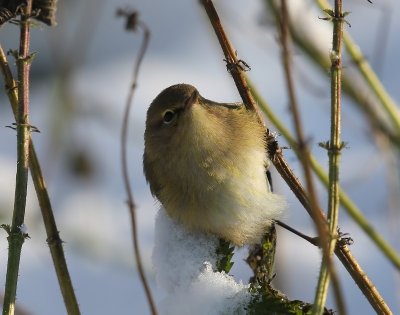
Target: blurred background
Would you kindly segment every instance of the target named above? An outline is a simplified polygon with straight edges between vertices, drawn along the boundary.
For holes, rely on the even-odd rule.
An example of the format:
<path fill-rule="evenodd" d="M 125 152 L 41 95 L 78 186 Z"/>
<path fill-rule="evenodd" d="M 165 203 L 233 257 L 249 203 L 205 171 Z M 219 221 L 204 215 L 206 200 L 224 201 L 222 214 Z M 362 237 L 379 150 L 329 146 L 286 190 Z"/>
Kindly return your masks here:
<path fill-rule="evenodd" d="M 234 102 L 241 100 L 223 61 L 223 55 L 207 18 L 198 1 L 176 0 L 170 1 L 142 0 L 138 1 L 73 0 L 66 2 L 60 1 L 57 14 L 58 26 L 51 28 L 40 24 L 32 30 L 31 51 L 38 52 L 31 68 L 31 121 L 41 132 L 32 135 L 47 184 L 75 289 L 83 314 L 148 314 L 148 306 L 133 261 L 130 222 L 122 181 L 120 155 L 120 132 L 124 105 L 132 77 L 134 60 L 141 42 L 141 34 L 124 31 L 125 20 L 116 17 L 116 9 L 129 7 L 137 10 L 151 32 L 150 44 L 142 65 L 130 119 L 129 142 L 130 175 L 136 204 L 140 244 L 147 274 L 156 300 L 160 302 L 164 293 L 157 288 L 151 263 L 154 229 L 154 217 L 159 206 L 151 196 L 142 171 L 143 137 L 146 110 L 153 99 L 162 89 L 179 82 L 195 85 L 204 97 L 218 101 Z M 372 130 L 367 120 L 350 98 L 343 97 L 342 139 L 349 144 L 342 154 L 341 185 L 361 209 L 370 222 L 395 249 L 400 250 L 399 226 L 399 151 Z M 252 69 L 248 74 L 282 121 L 293 131 L 281 63 L 278 34 L 272 12 L 265 1 L 232 1 L 216 1 L 215 5 L 240 58 L 246 61 Z M 399 60 L 400 2 L 393 0 L 377 1 L 372 4 L 359 0 L 344 2 L 344 10 L 352 12 L 347 18 L 352 27 L 345 27 L 356 41 L 394 99 L 400 100 L 400 64 Z M 46 241 L 43 223 L 33 187 L 30 181 L 26 215 L 26 223 L 30 237 L 23 246 L 17 301 L 28 314 L 64 314 L 65 310 Z M 299 48 L 294 48 L 294 64 L 295 80 L 305 128 L 312 152 L 327 170 L 327 152 L 318 147 L 318 142 L 329 140 L 330 112 L 330 86 L 327 68 L 321 71 Z M 318 249 L 285 231 L 279 229 L 275 285 L 292 299 L 312 301 L 319 271 L 320 257 Z M 354 240 L 351 250 L 379 290 L 394 313 L 400 313 L 400 278 L 398 272 L 347 214 L 343 210 L 340 215 L 340 231 L 349 233 Z M 10 223 L 14 196 L 16 153 L 16 132 L 5 127 L 13 122 L 12 112 L 3 88 L 0 93 L 0 223 Z M 290 0 L 292 17 L 306 33 L 329 56 L 331 43 L 331 23 L 318 18 L 325 16 L 311 0 Z M 315 235 L 313 224 L 278 174 L 273 170 L 275 191 L 288 197 L 290 206 L 284 221 L 310 235 Z M 374 314 L 373 310 L 340 263 L 337 264 L 350 314 Z M 17 49 L 19 35 L 18 26 L 7 24 L 0 28 L 0 41 L 4 50 Z M 252 273 L 243 260 L 247 249 L 240 249 L 235 257 L 235 264 L 232 272 L 236 279 L 246 282 Z M 4 285 L 8 246 L 5 232 L 0 229 L 0 283 Z M 301 177 L 301 167 L 293 152 L 289 148 L 285 154 L 296 174 Z M 318 184 L 318 196 L 322 206 L 326 208 L 326 190 Z M 350 73 L 354 65 L 345 60 L 344 71 Z M 287 145 L 287 141 L 278 135 L 281 146 Z M 327 306 L 334 307 L 331 298 Z"/>

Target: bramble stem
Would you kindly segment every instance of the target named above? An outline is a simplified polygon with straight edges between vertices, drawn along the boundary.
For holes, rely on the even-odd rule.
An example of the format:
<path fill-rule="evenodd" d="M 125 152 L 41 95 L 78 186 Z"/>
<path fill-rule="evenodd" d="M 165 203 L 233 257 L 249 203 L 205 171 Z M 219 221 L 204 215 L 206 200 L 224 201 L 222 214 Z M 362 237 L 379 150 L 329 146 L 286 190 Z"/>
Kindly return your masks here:
<path fill-rule="evenodd" d="M 18 82 L 18 107 L 16 124 L 17 138 L 17 165 L 15 195 L 14 208 L 11 227 L 7 228 L 9 246 L 3 312 L 4 315 L 13 315 L 15 312 L 15 306 L 17 286 L 21 252 L 22 246 L 27 235 L 23 229 L 25 215 L 29 162 L 29 141 L 30 137 L 29 114 L 29 75 L 31 59 L 29 54 L 30 38 L 30 18 L 32 7 L 32 0 L 27 0 L 26 5 L 21 8 L 20 29 L 20 45 L 18 53 L 16 56 L 17 60 Z"/>
<path fill-rule="evenodd" d="M 329 178 L 328 201 L 328 216 L 329 232 L 330 238 L 328 242 L 328 256 L 324 255 L 322 260 L 318 283 L 315 296 L 313 313 L 321 315 L 325 306 L 330 279 L 329 264 L 329 260 L 334 252 L 337 240 L 338 221 L 340 201 L 339 173 L 340 157 L 342 146 L 340 135 L 341 131 L 341 97 L 342 55 L 343 28 L 344 16 L 342 9 L 342 0 L 335 0 L 335 9 L 331 17 L 333 24 L 333 46 L 330 57 L 331 62 L 331 130 L 330 141 L 326 144 L 329 160 Z"/>

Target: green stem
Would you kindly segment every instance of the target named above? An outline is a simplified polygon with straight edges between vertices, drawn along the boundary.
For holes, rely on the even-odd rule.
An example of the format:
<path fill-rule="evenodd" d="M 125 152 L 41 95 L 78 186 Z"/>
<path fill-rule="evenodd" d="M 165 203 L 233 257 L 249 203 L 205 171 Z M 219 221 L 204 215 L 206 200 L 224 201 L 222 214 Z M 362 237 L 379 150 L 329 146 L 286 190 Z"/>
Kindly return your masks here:
<path fill-rule="evenodd" d="M 333 46 L 331 54 L 331 134 L 329 143 L 327 145 L 329 160 L 329 179 L 328 202 L 328 218 L 330 238 L 329 243 L 329 250 L 328 257 L 324 256 L 322 260 L 318 283 L 316 293 L 314 305 L 314 313 L 318 315 L 322 314 L 326 301 L 328 293 L 328 288 L 330 280 L 329 267 L 330 262 L 329 260 L 335 249 L 337 238 L 337 232 L 340 200 L 339 195 L 340 190 L 339 181 L 340 152 L 342 147 L 340 135 L 341 131 L 341 79 L 342 57 L 343 25 L 342 0 L 335 0 L 335 8 L 334 13 L 331 17 L 333 22 Z"/>
<path fill-rule="evenodd" d="M 351 217 L 361 228 L 370 238 L 375 244 L 396 268 L 400 271 L 400 258 L 398 254 L 394 248 L 379 234 L 369 222 L 362 212 L 346 193 L 342 189 L 339 194 L 340 194 L 340 200 L 341 204 L 346 211 Z M 327 175 L 324 171 L 323 168 L 317 161 L 313 156 L 311 162 L 313 169 L 315 173 L 323 184 L 327 187 L 329 180 Z"/>
<path fill-rule="evenodd" d="M 30 28 L 29 22 L 32 5 L 32 1 L 28 0 L 22 10 L 20 22 L 20 45 L 17 58 L 18 80 L 18 99 L 17 128 L 17 165 L 15 195 L 14 208 L 11 226 L 8 237 L 9 247 L 3 311 L 4 315 L 12 315 L 15 311 L 15 306 L 18 276 L 22 245 L 26 236 L 22 228 L 24 222 L 26 203 L 28 172 L 29 144 L 30 135 L 29 120 L 29 78 L 30 62 L 29 58 Z"/>
<path fill-rule="evenodd" d="M 358 46 L 354 42 L 349 34 L 345 33 L 344 32 L 343 39 L 346 49 L 348 53 L 368 84 L 379 100 L 382 106 L 387 113 L 394 126 L 395 126 L 398 134 L 400 134 L 400 117 L 398 107 L 394 101 L 390 96 L 365 58 L 362 53 Z M 317 3 L 321 9 L 326 9 L 330 8 L 329 3 L 325 0 L 317 0 Z"/>

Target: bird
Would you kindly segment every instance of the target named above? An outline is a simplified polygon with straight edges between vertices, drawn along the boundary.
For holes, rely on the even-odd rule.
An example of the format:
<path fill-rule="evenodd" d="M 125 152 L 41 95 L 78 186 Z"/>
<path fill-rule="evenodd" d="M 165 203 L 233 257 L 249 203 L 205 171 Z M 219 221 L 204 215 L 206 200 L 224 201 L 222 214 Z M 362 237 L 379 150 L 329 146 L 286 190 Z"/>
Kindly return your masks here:
<path fill-rule="evenodd" d="M 147 112 L 144 140 L 143 169 L 152 194 L 158 199 L 170 217 L 190 231 L 194 231 L 218 236 L 238 246 L 258 243 L 270 225 L 282 216 L 287 206 L 284 196 L 273 193 L 266 177 L 266 171 L 271 163 L 268 156 L 265 127 L 255 112 L 246 108 L 243 103 L 221 103 L 212 101 L 202 97 L 194 86 L 187 84 L 177 84 L 164 89 L 151 103 Z"/>

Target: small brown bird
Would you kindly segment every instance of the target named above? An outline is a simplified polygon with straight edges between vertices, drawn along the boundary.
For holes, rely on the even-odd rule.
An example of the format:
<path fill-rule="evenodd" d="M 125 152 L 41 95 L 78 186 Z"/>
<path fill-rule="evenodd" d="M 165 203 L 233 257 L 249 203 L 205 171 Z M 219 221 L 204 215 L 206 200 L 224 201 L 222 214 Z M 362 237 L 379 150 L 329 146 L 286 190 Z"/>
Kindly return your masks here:
<path fill-rule="evenodd" d="M 215 234 L 240 246 L 259 242 L 266 229 L 274 219 L 278 219 L 286 206 L 284 197 L 272 193 L 265 174 L 270 162 L 267 155 L 264 125 L 260 123 L 255 112 L 246 109 L 242 103 L 218 103 L 203 98 L 194 86 L 183 84 L 178 84 L 165 89 L 153 101 L 148 109 L 145 134 L 144 172 L 152 193 L 156 196 L 171 217 L 191 230 Z"/>

